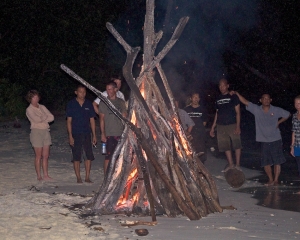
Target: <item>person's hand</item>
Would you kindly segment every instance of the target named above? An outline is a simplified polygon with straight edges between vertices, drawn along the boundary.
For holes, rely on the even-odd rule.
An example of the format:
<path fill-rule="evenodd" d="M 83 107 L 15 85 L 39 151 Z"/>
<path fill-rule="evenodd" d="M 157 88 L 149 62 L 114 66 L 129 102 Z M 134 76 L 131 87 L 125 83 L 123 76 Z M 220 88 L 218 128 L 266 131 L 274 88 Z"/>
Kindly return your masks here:
<path fill-rule="evenodd" d="M 211 129 L 210 134 L 211 137 L 215 137 L 215 133 L 214 129 Z"/>
<path fill-rule="evenodd" d="M 294 157 L 295 157 L 294 154 L 294 147 L 291 147 L 291 149 L 290 154 Z"/>
<path fill-rule="evenodd" d="M 97 143 L 97 137 L 95 136 L 93 136 L 93 140 L 92 141 L 93 145 L 96 145 Z"/>
<path fill-rule="evenodd" d="M 278 120 L 277 124 L 277 128 L 279 128 L 280 122 Z"/>
<path fill-rule="evenodd" d="M 231 96 L 237 93 L 236 92 L 236 91 L 231 90 L 229 93 Z"/>
<path fill-rule="evenodd" d="M 193 139 L 191 133 L 187 132 L 186 131 L 186 136 L 189 141 L 191 141 Z"/>
<path fill-rule="evenodd" d="M 71 135 L 69 138 L 69 144 L 74 147 L 74 139 Z"/>
<path fill-rule="evenodd" d="M 241 134 L 241 129 L 238 127 L 237 127 L 234 132 L 234 134 L 239 135 Z"/>
<path fill-rule="evenodd" d="M 106 141 L 106 136 L 103 132 L 101 135 L 101 140 L 102 142 L 106 142 L 107 140 Z"/>

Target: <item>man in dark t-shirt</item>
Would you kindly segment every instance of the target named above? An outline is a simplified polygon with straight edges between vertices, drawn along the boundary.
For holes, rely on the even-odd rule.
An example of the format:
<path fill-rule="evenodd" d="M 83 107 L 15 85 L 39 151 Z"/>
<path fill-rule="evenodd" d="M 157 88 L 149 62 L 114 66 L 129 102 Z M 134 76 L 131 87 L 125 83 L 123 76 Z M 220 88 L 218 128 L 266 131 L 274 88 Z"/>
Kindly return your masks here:
<path fill-rule="evenodd" d="M 85 182 L 92 183 L 90 179 L 91 161 L 93 161 L 94 157 L 92 149 L 92 143 L 95 145 L 97 141 L 95 130 L 95 122 L 94 118 L 96 115 L 92 104 L 89 100 L 85 98 L 86 94 L 86 87 L 80 84 L 76 89 L 75 93 L 77 97 L 68 102 L 66 111 L 67 121 L 67 128 L 69 136 L 69 143 L 72 149 L 73 158 L 72 160 L 76 177 L 77 177 L 77 183 L 82 183 L 80 172 L 80 164 L 82 156 L 82 150 L 84 150 L 86 158 L 85 161 L 85 169 L 86 171 Z"/>
<path fill-rule="evenodd" d="M 206 152 L 205 143 L 206 135 L 205 128 L 207 121 L 207 114 L 205 108 L 203 108 L 203 106 L 199 104 L 200 100 L 200 97 L 198 93 L 193 93 L 191 96 L 191 104 L 184 109 L 189 115 L 194 122 L 195 124 L 191 132 L 192 138 L 193 136 L 192 142 L 194 149 L 195 147 L 196 154 L 201 157 L 200 158 L 202 162 L 205 162 L 206 158 Z"/>
<path fill-rule="evenodd" d="M 240 170 L 241 145 L 240 132 L 240 103 L 238 97 L 234 95 L 229 95 L 229 85 L 226 79 L 221 79 L 219 82 L 219 88 L 221 95 L 217 98 L 216 103 L 216 112 L 213 124 L 210 132 L 210 136 L 213 137 L 215 136 L 215 127 L 217 127 L 217 133 L 218 147 L 220 152 L 225 152 L 229 165 L 224 169 L 224 173 L 230 169 L 235 167 L 236 169 Z M 234 167 L 233 161 L 231 149 L 235 150 L 236 164 Z"/>

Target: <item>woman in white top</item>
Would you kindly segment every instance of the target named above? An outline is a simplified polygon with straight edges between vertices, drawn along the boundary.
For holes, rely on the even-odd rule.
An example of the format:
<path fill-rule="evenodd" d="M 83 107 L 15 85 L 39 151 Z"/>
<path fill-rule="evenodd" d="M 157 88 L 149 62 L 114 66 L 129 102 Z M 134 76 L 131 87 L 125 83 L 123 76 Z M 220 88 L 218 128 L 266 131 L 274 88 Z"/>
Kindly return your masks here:
<path fill-rule="evenodd" d="M 37 181 L 48 180 L 52 180 L 48 174 L 48 161 L 50 149 L 51 141 L 49 121 L 50 122 L 54 121 L 54 116 L 50 112 L 44 105 L 39 104 L 40 96 L 39 92 L 35 90 L 31 90 L 26 94 L 26 99 L 30 104 L 26 110 L 26 115 L 30 122 L 31 126 L 30 141 L 34 149 L 35 155 L 35 168 L 37 176 Z M 41 167 L 43 170 L 43 176 L 42 178 L 41 171 Z"/>

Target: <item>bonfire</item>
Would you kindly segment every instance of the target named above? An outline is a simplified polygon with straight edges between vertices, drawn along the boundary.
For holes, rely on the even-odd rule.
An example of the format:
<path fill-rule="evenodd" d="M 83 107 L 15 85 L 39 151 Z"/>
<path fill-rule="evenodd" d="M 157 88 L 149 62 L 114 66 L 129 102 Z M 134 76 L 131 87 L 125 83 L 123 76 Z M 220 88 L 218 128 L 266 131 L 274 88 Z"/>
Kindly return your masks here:
<path fill-rule="evenodd" d="M 154 0 L 147 0 L 144 27 L 143 63 L 138 77 L 134 78 L 132 70 L 135 59 L 140 51 L 140 47 L 131 47 L 110 23 L 105 24 L 110 32 L 124 48 L 127 54 L 127 58 L 123 68 L 123 75 L 131 90 L 128 108 L 128 119 L 124 117 L 103 94 L 63 64 L 62 69 L 96 94 L 125 124 L 124 131 L 114 153 L 104 180 L 98 191 L 87 204 L 93 213 L 100 214 L 111 214 L 120 213 L 144 215 L 152 215 L 152 221 L 156 221 L 156 214 L 165 214 L 170 217 L 175 217 L 179 215 L 185 215 L 192 220 L 197 220 L 208 215 L 209 213 L 222 212 L 215 183 L 212 177 L 195 153 L 181 125 L 174 102 L 174 97 L 165 74 L 160 63 L 179 38 L 190 17 L 181 18 L 171 38 L 160 52 L 156 55 L 156 48 L 163 35 L 163 31 L 155 32 L 154 27 Z M 153 74 L 154 70 L 158 72 L 164 86 L 164 90 L 167 94 L 167 99 L 163 97 L 162 93 L 155 81 Z"/>

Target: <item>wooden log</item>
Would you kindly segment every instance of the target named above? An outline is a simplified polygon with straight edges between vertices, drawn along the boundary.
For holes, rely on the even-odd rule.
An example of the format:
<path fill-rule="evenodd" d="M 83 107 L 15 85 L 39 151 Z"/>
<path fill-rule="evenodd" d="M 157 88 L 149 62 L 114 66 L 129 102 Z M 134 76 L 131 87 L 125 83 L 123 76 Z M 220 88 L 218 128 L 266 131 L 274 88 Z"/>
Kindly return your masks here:
<path fill-rule="evenodd" d="M 148 164 L 148 166 L 154 188 L 157 194 L 159 201 L 168 217 L 176 217 L 177 215 L 184 214 L 184 213 L 178 206 L 172 195 L 164 183 L 155 169 L 152 164 Z"/>
<path fill-rule="evenodd" d="M 185 214 L 192 220 L 197 220 L 201 217 L 198 214 L 188 207 L 184 200 L 177 191 L 176 189 L 170 180 L 166 175 L 159 165 L 154 154 L 152 152 L 147 143 L 147 140 L 142 137 L 141 131 L 137 136 L 138 141 L 142 146 L 147 155 L 148 158 L 164 183 L 173 196 L 175 201 Z M 138 132 L 138 130 L 134 132 Z"/>
<path fill-rule="evenodd" d="M 156 221 L 156 218 L 154 206 L 154 200 L 151 188 L 150 180 L 149 175 L 146 164 L 146 162 L 142 154 L 142 149 L 140 148 L 136 148 L 138 158 L 140 162 L 139 161 L 143 174 L 143 176 L 148 199 L 150 206 L 150 211 L 152 219 L 152 221 Z"/>
<path fill-rule="evenodd" d="M 227 182 L 230 186 L 234 188 L 238 188 L 242 186 L 244 184 L 245 180 L 245 176 L 243 172 L 234 168 L 232 169 L 227 170 L 229 171 L 224 172 L 224 176 Z M 227 164 L 224 169 L 229 165 Z"/>
<path fill-rule="evenodd" d="M 182 173 L 179 168 L 178 163 L 174 163 L 174 165 L 173 165 L 178 178 L 181 185 L 182 190 L 184 194 L 184 199 L 185 197 L 186 202 L 191 209 L 193 209 L 194 212 L 197 212 L 197 210 L 195 206 L 192 201 L 191 197 L 190 197 L 188 189 L 187 190 L 185 179 L 183 177 Z"/>
<path fill-rule="evenodd" d="M 143 78 L 145 73 L 150 72 L 151 72 L 158 63 L 162 60 L 175 44 L 179 38 L 189 19 L 189 17 L 183 17 L 185 18 L 181 18 L 171 38 L 165 46 L 148 66 L 147 68 L 143 69 L 143 71 L 136 80 L 138 87 L 141 82 L 142 78 Z"/>
<path fill-rule="evenodd" d="M 220 205 L 218 196 L 217 191 L 216 185 L 211 175 L 207 170 L 199 158 L 195 158 L 195 159 L 197 165 L 197 169 L 200 174 L 198 177 L 199 177 L 199 186 L 204 193 L 208 202 L 212 205 L 214 210 L 218 212 L 222 212 L 223 209 L 222 208 Z"/>
<path fill-rule="evenodd" d="M 146 8 L 146 12 L 144 26 L 144 44 L 143 53 L 144 51 L 143 58 L 143 68 L 147 68 L 149 64 L 150 64 L 152 60 L 154 55 L 152 55 L 152 47 L 154 35 L 154 8 L 155 4 L 153 3 L 156 1 L 152 0 L 147 0 Z"/>
<path fill-rule="evenodd" d="M 97 192 L 92 199 L 90 199 L 86 205 L 88 207 L 92 206 L 93 209 L 99 209 L 102 203 L 103 199 L 109 191 L 110 187 L 114 185 L 113 181 L 113 177 L 117 177 L 113 175 L 113 168 L 118 166 L 121 162 L 116 160 L 118 159 L 113 157 L 108 167 L 108 171 L 101 186 L 99 187 L 103 190 Z M 121 152 L 122 149 L 127 139 L 126 137 L 128 133 L 128 128 L 125 128 L 120 140 L 120 144 L 116 147 L 115 152 L 116 154 Z"/>

